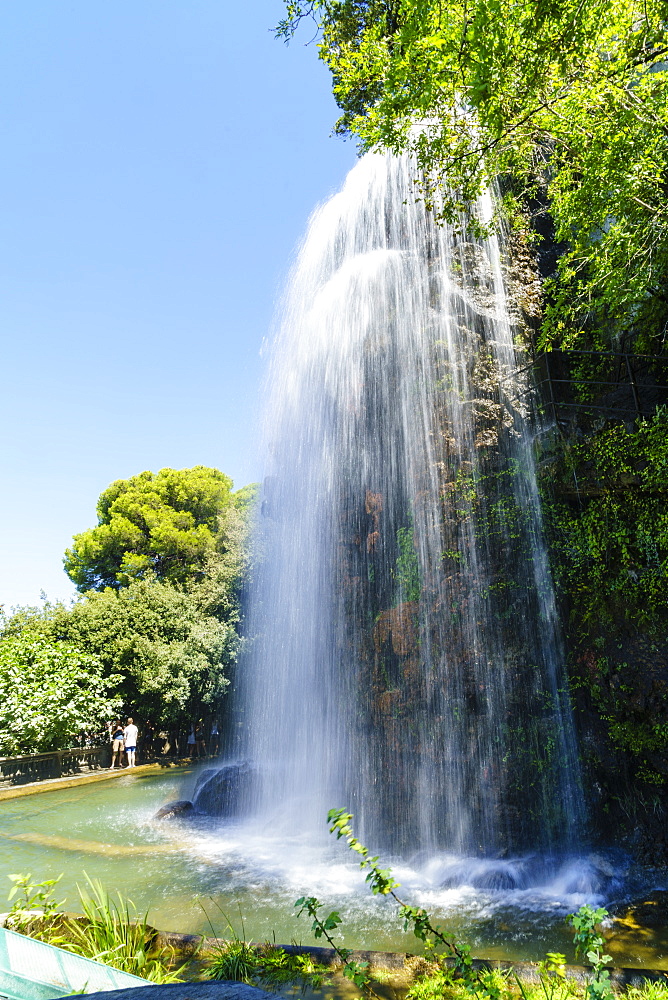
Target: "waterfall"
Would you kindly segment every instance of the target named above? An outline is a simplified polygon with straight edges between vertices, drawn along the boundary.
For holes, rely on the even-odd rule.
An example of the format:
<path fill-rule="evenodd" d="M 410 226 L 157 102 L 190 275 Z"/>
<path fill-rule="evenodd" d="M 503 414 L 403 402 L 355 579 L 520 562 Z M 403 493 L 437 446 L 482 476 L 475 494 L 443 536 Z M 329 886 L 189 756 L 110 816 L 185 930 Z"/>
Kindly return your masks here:
<path fill-rule="evenodd" d="M 327 809 L 345 805 L 355 814 L 356 831 L 371 848 L 399 853 L 419 849 L 491 856 L 528 849 L 567 849 L 577 836 L 582 817 L 576 751 L 563 671 L 563 654 L 541 522 L 522 364 L 509 321 L 497 239 L 474 239 L 463 224 L 439 224 L 414 196 L 417 167 L 409 158 L 369 153 L 350 172 L 342 191 L 314 213 L 293 272 L 271 365 L 265 428 L 269 467 L 262 494 L 260 555 L 250 614 L 252 643 L 242 682 L 248 754 L 255 777 L 248 808 L 259 821 L 323 830 Z M 470 210 L 484 220 L 491 218 L 489 194 Z"/>

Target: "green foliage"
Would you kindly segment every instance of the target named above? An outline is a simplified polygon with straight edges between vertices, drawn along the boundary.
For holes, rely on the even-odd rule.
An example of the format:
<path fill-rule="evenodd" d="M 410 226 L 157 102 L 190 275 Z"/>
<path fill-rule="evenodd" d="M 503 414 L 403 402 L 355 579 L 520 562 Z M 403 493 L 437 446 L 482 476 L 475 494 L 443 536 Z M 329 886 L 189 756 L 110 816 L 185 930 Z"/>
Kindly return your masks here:
<path fill-rule="evenodd" d="M 399 555 L 397 559 L 396 575 L 401 601 L 415 602 L 419 601 L 422 588 L 418 556 L 415 545 L 414 528 L 411 517 L 411 524 L 407 527 L 399 528 L 397 532 L 397 542 L 399 550 Z"/>
<path fill-rule="evenodd" d="M 88 652 L 101 666 L 105 675 L 119 685 L 118 691 L 128 709 L 141 704 L 143 717 L 166 723 L 176 720 L 185 712 L 213 702 L 225 692 L 228 682 L 226 674 L 235 660 L 239 644 L 237 632 L 238 609 L 233 595 L 227 596 L 226 620 L 221 620 L 202 607 L 202 594 L 195 589 L 184 589 L 152 579 L 135 581 L 118 591 L 110 589 L 85 595 L 70 608 L 60 604 L 20 610 L 6 623 L 5 634 L 41 634 L 45 642 L 70 643 Z M 94 730 L 115 712 L 106 711 L 98 715 Z"/>
<path fill-rule="evenodd" d="M 216 469 L 199 466 L 185 470 L 164 469 L 157 473 L 144 472 L 129 479 L 113 482 L 101 495 L 97 506 L 98 526 L 75 536 L 72 548 L 67 550 L 64 561 L 65 570 L 80 591 L 125 586 L 150 574 L 161 580 L 180 583 L 203 578 L 207 561 L 216 553 L 221 517 L 230 505 L 232 481 Z"/>
<path fill-rule="evenodd" d="M 642 420 L 632 430 L 621 424 L 604 426 L 586 439 L 566 442 L 543 487 L 543 503 L 554 578 L 567 619 L 571 651 L 570 680 L 584 722 L 597 736 L 584 743 L 591 748 L 587 763 L 597 770 L 597 779 L 620 805 L 622 824 L 650 829 L 654 820 L 636 809 L 633 818 L 622 806 L 616 772 L 621 765 L 630 782 L 636 804 L 643 802 L 642 786 L 666 787 L 666 763 L 668 759 L 668 703 L 665 674 L 668 651 L 668 413 L 663 407 L 649 420 Z M 609 779 L 600 772 L 602 750 Z"/>
<path fill-rule="evenodd" d="M 99 662 L 108 687 L 113 687 L 128 709 L 135 712 L 140 704 L 143 718 L 169 725 L 186 715 L 197 714 L 203 705 L 212 705 L 224 692 L 239 649 L 240 594 L 249 568 L 248 540 L 251 508 L 256 491 L 252 486 L 229 495 L 228 478 L 213 470 L 189 470 L 164 478 L 172 491 L 184 480 L 184 495 L 192 506 L 197 487 L 206 495 L 201 510 L 212 515 L 218 501 L 210 495 L 218 489 L 226 504 L 216 515 L 212 549 L 189 564 L 182 549 L 184 582 L 158 578 L 152 570 L 136 580 L 129 578 L 125 585 L 87 591 L 70 608 L 59 603 L 19 609 L 0 625 L 0 637 L 25 642 L 36 640 L 49 644 L 69 644 Z M 156 484 L 140 476 L 126 482 L 140 486 L 120 494 L 124 501 Z M 93 730 L 121 706 L 120 700 L 112 710 L 100 712 Z M 82 662 L 82 674 L 88 674 L 87 660 Z M 106 502 L 105 510 L 115 507 L 113 502 Z M 164 506 L 157 510 L 161 518 Z"/>
<path fill-rule="evenodd" d="M 318 989 L 324 982 L 325 967 L 318 964 L 307 954 L 288 954 L 283 948 L 267 943 L 258 946 L 247 942 L 242 920 L 242 937 L 238 935 L 231 923 L 219 906 L 215 904 L 226 921 L 226 930 L 230 935 L 230 939 L 221 941 L 215 931 L 204 906 L 201 904 L 216 940 L 212 956 L 207 959 L 205 973 L 209 980 L 228 980 L 274 987 L 298 983 L 304 988 Z"/>
<path fill-rule="evenodd" d="M 566 981 L 566 956 L 561 953 L 547 952 L 544 960 L 539 963 L 539 971 L 540 981 L 545 1000 L 560 1000 L 572 992 L 572 988 Z"/>
<path fill-rule="evenodd" d="M 112 693 L 116 683 L 114 679 L 104 678 L 102 665 L 98 657 L 84 652 L 72 643 L 27 632 L 0 638 L 0 745 L 4 755 L 32 753 L 68 748 L 79 734 L 98 730 L 104 721 L 119 711 L 120 698 Z"/>
<path fill-rule="evenodd" d="M 668 1000 L 668 987 L 663 983 L 646 980 L 641 987 L 628 987 L 625 994 L 626 1000 Z"/>
<path fill-rule="evenodd" d="M 593 978 L 587 985 L 585 994 L 586 1000 L 612 1000 L 613 993 L 610 981 L 610 973 L 604 966 L 612 961 L 611 956 L 603 953 L 604 940 L 596 928 L 608 915 L 607 911 L 602 908 L 595 909 L 588 905 L 583 905 L 576 913 L 568 916 L 567 921 L 575 930 L 574 941 L 576 949 L 576 955 L 580 955 L 586 958 L 593 968 Z"/>
<path fill-rule="evenodd" d="M 414 907 L 402 901 L 394 891 L 401 886 L 394 879 L 390 869 L 382 869 L 378 864 L 379 857 L 371 857 L 368 850 L 354 835 L 351 824 L 352 815 L 342 808 L 329 810 L 327 817 L 331 833 L 336 833 L 337 839 L 344 838 L 349 849 L 361 857 L 360 866 L 366 873 L 366 880 L 373 894 L 390 896 L 398 906 L 399 916 L 404 920 L 404 929 L 411 928 L 415 936 L 435 955 L 438 947 L 444 948 L 446 953 L 453 961 L 453 972 L 462 979 L 471 993 L 478 993 L 489 1000 L 499 1000 L 499 995 L 494 984 L 488 974 L 474 969 L 469 947 L 447 938 L 439 927 L 433 924 L 430 916 L 424 908 Z M 306 912 L 313 918 L 312 929 L 316 937 L 324 936 L 344 963 L 343 974 L 366 992 L 373 994 L 366 962 L 353 961 L 349 950 L 338 947 L 331 935 L 342 922 L 340 915 L 335 910 L 323 919 L 319 914 L 322 904 L 314 897 L 302 897 L 294 905 L 299 908 L 298 916 Z"/>
<path fill-rule="evenodd" d="M 554 545 L 560 556 L 555 562 L 555 576 L 560 587 L 570 595 L 575 616 L 582 621 L 608 621 L 623 619 L 636 626 L 647 626 L 668 618 L 668 414 L 663 408 L 650 420 L 640 421 L 635 430 L 629 431 L 621 424 L 611 427 L 570 448 L 563 461 L 563 481 L 581 483 L 583 498 L 577 509 L 562 502 L 546 501 Z"/>
<path fill-rule="evenodd" d="M 405 929 L 411 927 L 416 937 L 424 943 L 438 964 L 434 973 L 420 980 L 409 992 L 407 1000 L 429 1000 L 441 996 L 475 995 L 480 1000 L 510 1000 L 511 994 L 508 984 L 508 976 L 489 970 L 475 968 L 469 947 L 447 938 L 425 909 L 411 906 L 400 899 L 394 891 L 401 886 L 394 880 L 391 870 L 379 868 L 378 857 L 371 857 L 368 850 L 355 836 L 351 824 L 353 816 L 344 809 L 333 809 L 328 812 L 329 832 L 346 841 L 348 848 L 361 857 L 360 866 L 366 873 L 366 880 L 374 894 L 390 896 L 397 904 Z M 584 905 L 574 914 L 569 915 L 567 921 L 575 930 L 574 941 L 577 954 L 584 955 L 593 968 L 593 977 L 586 987 L 585 1000 L 613 1000 L 609 972 L 604 966 L 612 960 L 603 951 L 604 940 L 595 928 L 608 915 L 606 910 Z M 344 963 L 343 973 L 364 991 L 373 994 L 366 962 L 352 962 L 350 950 L 338 947 L 331 935 L 343 922 L 337 910 L 324 917 L 319 915 L 323 905 L 313 896 L 300 898 L 295 904 L 299 915 L 305 912 L 312 918 L 312 929 L 316 938 L 324 937 Z M 542 994 L 546 1000 L 566 1000 L 574 991 L 565 983 L 565 955 L 549 952 L 539 968 Z M 532 1000 L 519 979 L 514 976 L 524 1000 Z M 436 953 L 440 946 L 444 951 Z"/>
<path fill-rule="evenodd" d="M 205 906 L 200 899 L 199 904 L 205 915 L 215 939 L 216 943 L 213 949 L 213 956 L 207 961 L 206 972 L 208 978 L 214 980 L 229 980 L 252 984 L 258 965 L 255 947 L 245 940 L 245 929 L 241 918 L 242 938 L 237 934 L 228 918 L 217 902 L 213 901 L 215 906 L 226 921 L 226 931 L 230 933 L 230 938 L 221 942 L 217 935 Z"/>
<path fill-rule="evenodd" d="M 10 912 L 14 917 L 13 926 L 18 931 L 74 953 L 160 984 L 181 982 L 180 975 L 182 969 L 171 971 L 170 964 L 174 953 L 169 949 L 156 947 L 156 931 L 147 923 L 147 916 L 141 917 L 133 903 L 118 893 L 114 900 L 100 883 L 85 876 L 88 884 L 88 893 L 78 888 L 83 917 L 70 917 L 58 911 L 66 900 L 56 903 L 53 898 L 55 888 L 63 876 L 37 883 L 31 883 L 32 875 L 9 875 L 14 884 L 9 896 L 10 901 L 21 890 L 24 898 L 16 900 Z M 42 910 L 41 919 L 25 911 Z"/>
<path fill-rule="evenodd" d="M 445 968 L 439 968 L 438 970 L 419 977 L 409 990 L 406 996 L 406 1000 L 457 1000 L 470 1000 L 472 995 L 468 985 L 454 974 L 452 970 Z M 515 1000 L 515 995 L 510 987 L 507 974 L 496 971 L 485 974 L 489 994 L 479 994 L 493 996 L 499 1000 Z"/>
<path fill-rule="evenodd" d="M 490 175 L 514 180 L 505 204 L 511 213 L 520 198 L 545 188 L 559 239 L 568 243 L 545 317 L 544 346 L 557 342 L 571 347 L 593 319 L 612 331 L 638 325 L 645 315 L 656 331 L 668 315 L 663 289 L 668 268 L 668 210 L 664 182 L 668 171 L 667 8 L 665 0 L 650 0 L 639 7 L 633 0 L 559 0 L 547 3 L 519 0 L 288 0 L 286 18 L 278 25 L 277 35 L 289 40 L 303 18 L 313 18 L 320 32 L 319 55 L 332 72 L 334 95 L 343 113 L 334 130 L 356 135 L 362 149 L 412 150 L 417 160 L 416 193 L 441 217 L 457 224 Z M 442 176 L 452 185 L 448 193 L 438 187 Z"/>
<path fill-rule="evenodd" d="M 458 976 L 456 970 L 442 968 L 421 978 L 408 992 L 406 1000 L 433 1000 L 437 997 L 460 997 L 471 994 L 496 1000 L 510 1000 L 514 995 L 508 983 L 512 970 L 506 973 L 493 972 L 481 973 L 475 981 Z M 584 993 L 585 1000 L 612 1000 L 613 995 L 609 972 L 604 966 L 612 959 L 602 951 L 604 940 L 596 930 L 597 924 L 607 916 L 607 911 L 584 905 L 575 913 L 568 916 L 567 921 L 575 930 L 574 940 L 577 955 L 584 955 L 593 968 L 593 977 L 586 985 Z M 577 985 L 566 978 L 566 959 L 564 954 L 549 952 L 538 967 L 540 985 L 538 989 L 526 986 L 516 974 L 511 974 L 523 1000 L 567 1000 L 580 995 Z"/>
<path fill-rule="evenodd" d="M 373 894 L 390 895 L 395 888 L 399 888 L 400 884 L 394 881 L 390 869 L 381 870 L 377 864 L 379 857 L 369 857 L 369 850 L 354 836 L 351 824 L 353 816 L 344 809 L 331 809 L 327 815 L 327 820 L 330 824 L 330 833 L 335 833 L 338 840 L 344 838 L 349 849 L 361 856 L 360 867 L 367 871 L 366 880 L 369 884 Z"/>
<path fill-rule="evenodd" d="M 375 995 L 371 987 L 368 971 L 368 962 L 351 960 L 351 950 L 338 945 L 330 934 L 343 922 L 337 911 L 332 911 L 323 919 L 319 913 L 323 905 L 316 897 L 301 897 L 296 901 L 295 906 L 298 910 L 297 917 L 306 912 L 312 919 L 311 928 L 316 939 L 324 937 L 328 942 L 343 964 L 342 972 L 344 976 L 360 988 L 371 995 Z"/>
<path fill-rule="evenodd" d="M 31 872 L 26 875 L 20 874 L 11 874 L 7 876 L 14 884 L 8 895 L 8 901 L 14 901 L 10 910 L 10 915 L 18 917 L 27 911 L 40 910 L 46 918 L 50 918 L 65 901 L 64 899 L 57 903 L 54 899 L 54 895 L 56 887 L 62 878 L 63 874 L 54 879 L 48 879 L 38 883 L 33 883 Z M 22 892 L 22 896 L 17 895 Z"/>
<path fill-rule="evenodd" d="M 226 942 L 215 948 L 213 957 L 207 962 L 206 971 L 207 978 L 213 980 L 227 980 L 253 984 L 258 972 L 258 965 L 256 952 L 252 945 L 241 939 L 237 939 Z"/>
<path fill-rule="evenodd" d="M 88 893 L 78 889 L 85 920 L 65 920 L 67 937 L 59 946 L 83 956 L 146 979 L 151 982 L 164 984 L 180 982 L 180 970 L 172 971 L 168 967 L 173 954 L 168 948 L 155 948 L 156 933 L 147 921 L 147 915 L 141 916 L 133 902 L 119 894 L 115 900 L 97 880 L 92 880 L 86 876 L 89 889 Z"/>
<path fill-rule="evenodd" d="M 267 987 L 277 987 L 294 984 L 319 990 L 324 981 L 325 968 L 317 963 L 307 954 L 290 954 L 282 948 L 267 943 L 259 946 L 252 945 L 241 939 L 235 938 L 215 946 L 213 957 L 207 960 L 205 972 L 207 978 L 213 980 L 229 980 Z"/>
<path fill-rule="evenodd" d="M 277 987 L 287 984 L 294 983 L 314 989 L 318 989 L 325 983 L 327 971 L 326 967 L 316 962 L 308 953 L 296 954 L 287 953 L 283 948 L 269 944 L 265 944 L 258 949 L 258 956 L 260 963 L 258 982 L 269 987 Z"/>
<path fill-rule="evenodd" d="M 589 994 L 574 980 L 549 972 L 547 979 L 544 970 L 550 962 L 539 962 L 540 981 L 538 985 L 523 982 L 517 977 L 512 977 L 522 1000 L 581 1000 Z M 464 1000 L 471 995 L 463 983 L 455 977 L 447 969 L 433 972 L 420 976 L 406 994 L 406 1000 Z M 668 987 L 662 982 L 645 981 L 642 987 L 629 987 L 617 994 L 627 1000 L 668 1000 Z M 495 972 L 490 974 L 495 977 L 501 1000 L 516 1000 L 517 992 L 512 989 L 508 978 L 502 974 Z"/>

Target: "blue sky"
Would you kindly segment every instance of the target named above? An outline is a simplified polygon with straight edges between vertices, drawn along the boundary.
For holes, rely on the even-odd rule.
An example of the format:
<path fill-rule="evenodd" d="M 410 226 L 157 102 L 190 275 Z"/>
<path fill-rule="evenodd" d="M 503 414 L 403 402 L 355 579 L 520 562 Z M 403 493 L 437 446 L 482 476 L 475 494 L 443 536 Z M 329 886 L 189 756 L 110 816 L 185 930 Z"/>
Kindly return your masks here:
<path fill-rule="evenodd" d="M 255 0 L 244 5 L 227 0 L 28 0 L 0 4 L 0 126 L 4 139 L 0 170 L 0 319 L 3 347 L 1 418 L 3 487 L 0 493 L 0 604 L 37 603 L 41 589 L 51 598 L 68 599 L 74 592 L 62 569 L 62 555 L 73 534 L 94 525 L 96 497 L 112 481 L 149 469 L 212 464 L 232 476 L 238 488 L 262 475 L 255 433 L 264 372 L 261 345 L 270 334 L 272 313 L 311 210 L 339 187 L 355 158 L 354 144 L 329 137 L 336 114 L 327 73 L 306 31 L 286 48 L 269 30 L 283 14 L 282 0 Z"/>

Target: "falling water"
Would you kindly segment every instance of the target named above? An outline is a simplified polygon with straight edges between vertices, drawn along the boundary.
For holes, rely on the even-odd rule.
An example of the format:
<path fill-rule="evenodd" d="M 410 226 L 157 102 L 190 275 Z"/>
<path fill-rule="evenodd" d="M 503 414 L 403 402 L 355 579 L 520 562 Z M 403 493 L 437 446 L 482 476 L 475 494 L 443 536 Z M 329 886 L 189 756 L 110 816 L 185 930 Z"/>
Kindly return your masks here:
<path fill-rule="evenodd" d="M 436 225 L 430 212 L 414 199 L 415 166 L 409 159 L 367 154 L 351 172 L 341 192 L 314 213 L 292 277 L 272 364 L 266 426 L 271 466 L 262 497 L 262 549 L 251 616 L 255 634 L 244 693 L 249 755 L 256 775 L 248 808 L 260 819 L 322 829 L 327 808 L 343 805 L 355 813 L 357 829 L 370 846 L 399 853 L 445 849 L 457 854 L 493 856 L 529 848 L 569 848 L 581 819 L 575 748 L 562 671 L 562 651 L 542 529 L 521 368 L 507 309 L 497 239 L 474 239 L 463 226 Z M 490 219 L 490 197 L 484 194 L 471 212 Z"/>

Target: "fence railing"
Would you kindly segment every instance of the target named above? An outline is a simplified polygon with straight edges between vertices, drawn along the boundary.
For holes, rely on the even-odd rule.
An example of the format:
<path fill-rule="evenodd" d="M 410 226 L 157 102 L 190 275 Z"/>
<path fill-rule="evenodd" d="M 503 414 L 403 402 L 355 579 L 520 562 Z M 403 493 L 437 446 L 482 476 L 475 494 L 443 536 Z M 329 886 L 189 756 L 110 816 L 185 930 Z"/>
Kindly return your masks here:
<path fill-rule="evenodd" d="M 668 404 L 668 357 L 664 356 L 608 351 L 568 351 L 556 350 L 540 354 L 516 374 L 531 372 L 531 385 L 525 391 L 538 390 L 539 408 L 560 427 L 584 418 L 632 421 L 649 417 L 662 405 Z"/>
<path fill-rule="evenodd" d="M 110 749 L 109 744 L 91 748 L 76 748 L 39 754 L 0 758 L 0 787 L 27 783 L 69 776 L 93 771 L 108 767 L 110 762 Z"/>
<path fill-rule="evenodd" d="M 0 758 L 0 788 L 87 773 L 108 768 L 111 762 L 111 745 L 107 743 L 96 747 L 70 749 L 37 754 Z M 172 735 L 171 739 L 156 739 L 139 745 L 137 763 L 163 763 L 167 765 L 174 762 L 203 759 L 204 756 L 218 755 L 218 744 L 207 748 L 202 756 L 199 749 L 187 747 L 187 733 L 178 740 Z M 122 753 L 119 767 L 124 765 Z"/>

